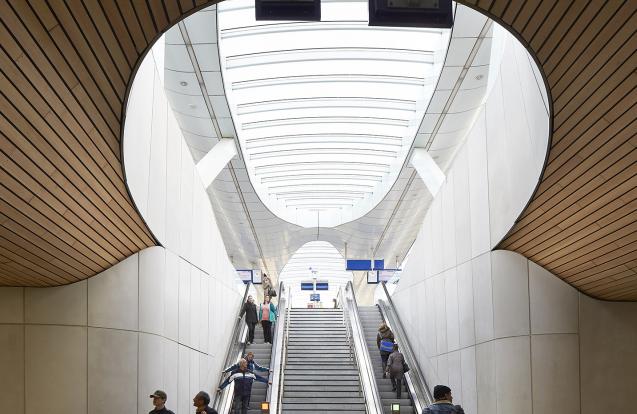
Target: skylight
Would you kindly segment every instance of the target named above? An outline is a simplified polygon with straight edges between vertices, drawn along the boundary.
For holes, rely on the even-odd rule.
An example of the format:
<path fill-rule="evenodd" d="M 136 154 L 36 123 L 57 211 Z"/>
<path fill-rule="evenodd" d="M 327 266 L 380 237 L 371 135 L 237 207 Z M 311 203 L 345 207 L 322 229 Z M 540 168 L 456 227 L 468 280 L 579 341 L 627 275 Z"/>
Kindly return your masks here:
<path fill-rule="evenodd" d="M 319 226 L 332 227 L 358 218 L 370 211 L 387 193 L 402 167 L 434 88 L 448 42 L 449 30 L 432 29 L 369 27 L 367 20 L 367 1 L 322 1 L 322 22 L 288 22 L 254 21 L 254 0 L 230 0 L 218 4 L 219 49 L 225 88 L 248 173 L 259 196 L 271 211 L 287 221 L 307 227 Z"/>

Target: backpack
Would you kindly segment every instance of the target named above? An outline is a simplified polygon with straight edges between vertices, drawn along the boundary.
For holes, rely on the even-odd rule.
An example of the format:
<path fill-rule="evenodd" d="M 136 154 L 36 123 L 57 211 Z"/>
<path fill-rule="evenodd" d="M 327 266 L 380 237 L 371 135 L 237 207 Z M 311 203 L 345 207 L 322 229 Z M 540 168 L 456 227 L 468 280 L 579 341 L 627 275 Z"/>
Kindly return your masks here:
<path fill-rule="evenodd" d="M 380 351 L 388 352 L 392 352 L 393 350 L 394 343 L 392 340 L 388 339 L 382 339 L 380 342 Z"/>

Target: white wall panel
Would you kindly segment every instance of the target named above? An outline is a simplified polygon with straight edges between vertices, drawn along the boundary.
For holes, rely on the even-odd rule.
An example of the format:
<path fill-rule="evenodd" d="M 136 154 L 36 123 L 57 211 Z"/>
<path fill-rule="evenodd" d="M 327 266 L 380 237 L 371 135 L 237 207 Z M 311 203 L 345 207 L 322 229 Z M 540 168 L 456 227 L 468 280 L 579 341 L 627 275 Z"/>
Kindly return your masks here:
<path fill-rule="evenodd" d="M 30 397 L 26 398 L 25 409 L 26 413 L 42 411 L 44 402 L 47 413 L 58 414 L 65 414 L 85 411 L 87 406 L 86 382 L 87 364 L 87 327 L 32 325 L 27 325 L 25 331 L 25 395 Z"/>
<path fill-rule="evenodd" d="M 88 280 L 88 324 L 92 326 L 132 330 L 138 330 L 138 255 L 134 255 L 107 270 L 93 277 Z"/>
<path fill-rule="evenodd" d="M 87 279 L 79 282 L 68 285 L 43 289 L 41 288 L 25 288 L 25 323 L 44 324 L 75 325 L 87 325 Z"/>
<path fill-rule="evenodd" d="M 532 396 L 530 346 L 529 336 L 522 336 L 520 337 L 505 338 L 495 340 L 495 345 L 494 352 L 496 364 L 496 400 L 498 413 L 505 413 L 528 414 L 532 414 Z"/>
<path fill-rule="evenodd" d="M 447 339 L 447 352 L 453 351 L 459 349 L 460 345 L 459 309 L 458 298 L 458 281 L 455 267 L 444 272 L 445 288 L 445 309 L 446 317 Z"/>
<path fill-rule="evenodd" d="M 149 395 L 158 389 L 165 391 L 165 383 L 163 373 L 163 366 L 166 360 L 163 351 L 162 343 L 163 339 L 161 336 L 144 333 L 139 333 L 139 340 L 138 363 L 139 368 L 138 375 L 138 395 L 137 412 L 140 414 L 145 414 L 149 412 L 152 407 Z"/>
<path fill-rule="evenodd" d="M 475 257 L 490 250 L 489 213 L 489 199 L 486 149 L 486 133 L 484 115 L 484 111 L 479 114 L 467 140 L 468 161 L 469 173 L 469 190 L 471 253 L 472 257 Z"/>
<path fill-rule="evenodd" d="M 498 413 L 497 409 L 496 394 L 496 379 L 495 356 L 495 345 L 493 341 L 487 342 L 476 345 L 476 367 L 477 403 L 478 413 Z"/>
<path fill-rule="evenodd" d="M 25 381 L 25 357 L 24 353 L 25 347 L 24 337 L 25 330 L 23 326 L 11 324 L 13 325 L 0 325 L 0 367 L 2 367 L 0 374 L 0 387 L 3 393 L 2 400 L 3 410 L 8 413 L 24 413 L 25 395 L 25 391 L 24 387 Z M 0 293 L 3 298 L 9 295 Z"/>
<path fill-rule="evenodd" d="M 457 268 L 458 302 L 459 338 L 459 346 L 462 348 L 475 344 L 476 340 L 475 331 L 474 300 L 473 287 L 473 277 L 472 273 L 471 262 L 467 262 L 460 264 Z"/>
<path fill-rule="evenodd" d="M 143 332 L 147 332 L 159 335 L 164 335 L 165 305 L 165 300 L 166 292 L 165 288 L 166 280 L 166 250 L 160 247 L 152 247 L 139 252 L 139 330 Z"/>
<path fill-rule="evenodd" d="M 498 338 L 529 334 L 529 302 L 527 261 L 523 256 L 506 251 L 495 250 L 491 254 L 491 267 L 492 271 L 493 295 L 494 335 Z"/>
<path fill-rule="evenodd" d="M 490 254 L 484 254 L 473 259 L 471 264 L 472 268 L 474 299 L 473 304 L 474 308 L 475 332 L 476 342 L 483 342 L 494 338 L 493 299 L 491 272 L 491 258 Z"/>
<path fill-rule="evenodd" d="M 579 362 L 579 337 L 575 334 L 555 334 L 553 335 L 532 335 L 531 340 L 532 374 L 533 388 L 533 409 L 535 413 L 548 412 L 559 405 L 561 413 L 572 414 L 580 413 L 580 392 L 579 385 L 580 381 Z"/>
<path fill-rule="evenodd" d="M 529 286 L 530 308 L 531 333 L 535 334 L 558 333 L 578 333 L 578 292 L 553 274 L 534 263 L 529 262 Z"/>
<path fill-rule="evenodd" d="M 476 348 L 472 346 L 461 350 L 461 365 L 462 399 L 456 399 L 456 401 L 462 401 L 463 407 L 467 413 L 477 413 L 477 387 L 476 380 L 477 376 L 476 365 Z"/>
<path fill-rule="evenodd" d="M 0 323 L 24 323 L 24 288 L 18 287 L 4 287 L 0 289 Z"/>
<path fill-rule="evenodd" d="M 138 333 L 113 329 L 89 328 L 88 339 L 88 412 L 92 414 L 129 413 L 137 413 L 137 404 L 139 392 L 137 384 L 138 366 Z"/>

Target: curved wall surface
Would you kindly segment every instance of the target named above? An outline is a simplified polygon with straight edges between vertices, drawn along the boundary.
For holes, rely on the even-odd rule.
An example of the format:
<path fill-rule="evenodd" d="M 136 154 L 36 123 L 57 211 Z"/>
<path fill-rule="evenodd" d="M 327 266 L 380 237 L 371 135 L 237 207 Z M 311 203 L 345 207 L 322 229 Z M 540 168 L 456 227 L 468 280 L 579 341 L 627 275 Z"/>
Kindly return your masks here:
<path fill-rule="evenodd" d="M 455 401 L 471 413 L 543 413 L 559 407 L 559 412 L 570 413 L 606 411 L 591 391 L 592 385 L 604 382 L 613 389 L 626 390 L 636 387 L 637 352 L 612 338 L 637 338 L 636 320 L 637 304 L 607 304 L 584 296 L 549 272 L 514 252 L 493 249 L 510 229 L 532 195 L 543 167 L 548 135 L 548 112 L 537 70 L 524 48 L 507 33 L 499 69 L 484 107 L 425 218 L 393 298 L 430 387 L 442 383 L 452 386 Z M 622 396 L 612 401 L 613 407 L 627 411 L 630 402 Z M 611 363 L 608 356 L 614 353 L 621 356 L 624 365 Z M 617 320 L 602 329 L 603 320 Z"/>
<path fill-rule="evenodd" d="M 165 98 L 159 68 L 163 66 L 161 49 L 155 48 L 141 64 L 131 91 L 125 130 L 124 156 L 129 189 L 140 212 L 162 246 L 148 247 L 89 279 L 56 288 L 0 288 L 0 387 L 7 391 L 3 400 L 3 411 L 18 414 L 42 410 L 44 395 L 47 412 L 63 414 L 74 413 L 147 413 L 152 407 L 148 394 L 159 388 L 169 393 L 168 406 L 176 412 L 191 412 L 193 395 L 202 390 L 213 393 L 218 382 L 229 338 L 241 298 L 234 269 L 227 256 L 209 200 L 196 172 L 191 156 Z"/>

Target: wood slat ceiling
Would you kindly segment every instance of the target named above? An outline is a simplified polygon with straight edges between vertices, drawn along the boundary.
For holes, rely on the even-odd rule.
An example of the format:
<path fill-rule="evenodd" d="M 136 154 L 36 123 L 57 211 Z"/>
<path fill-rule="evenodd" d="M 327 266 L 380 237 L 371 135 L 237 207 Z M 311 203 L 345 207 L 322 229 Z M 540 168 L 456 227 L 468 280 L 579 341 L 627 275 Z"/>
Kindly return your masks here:
<path fill-rule="evenodd" d="M 215 2 L 185 0 L 147 1 L 44 1 L 7 0 L 0 2 L 0 82 L 1 132 L 0 170 L 0 285 L 45 286 L 64 284 L 89 277 L 156 242 L 131 203 L 123 178 L 120 143 L 122 111 L 134 70 L 149 45 L 162 32 L 195 9 Z M 511 29 L 535 56 L 546 76 L 552 102 L 552 142 L 543 178 L 530 204 L 499 248 L 517 251 L 594 297 L 616 300 L 637 300 L 636 175 L 636 54 L 637 1 L 462 0 Z"/>

